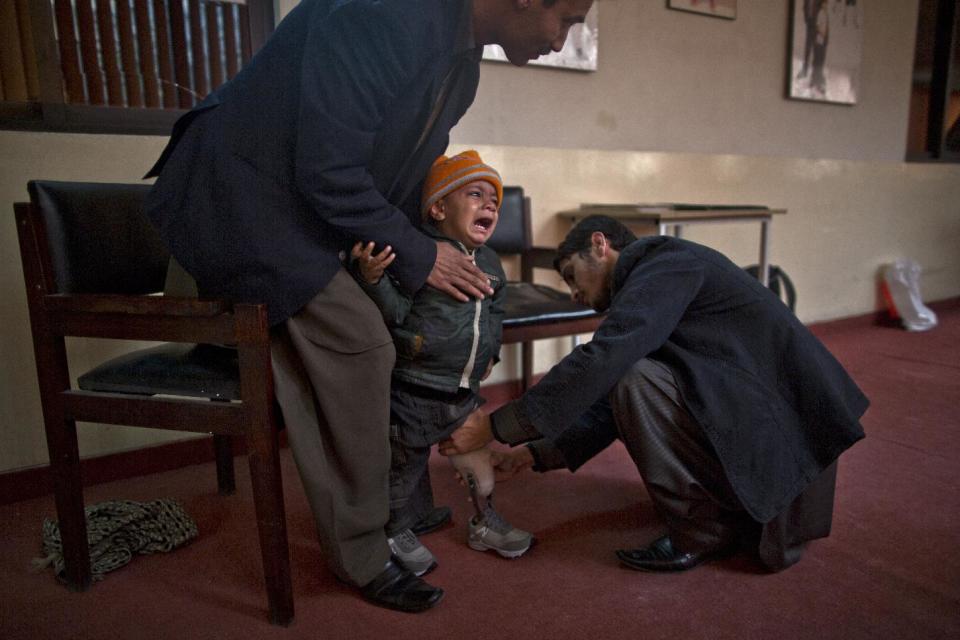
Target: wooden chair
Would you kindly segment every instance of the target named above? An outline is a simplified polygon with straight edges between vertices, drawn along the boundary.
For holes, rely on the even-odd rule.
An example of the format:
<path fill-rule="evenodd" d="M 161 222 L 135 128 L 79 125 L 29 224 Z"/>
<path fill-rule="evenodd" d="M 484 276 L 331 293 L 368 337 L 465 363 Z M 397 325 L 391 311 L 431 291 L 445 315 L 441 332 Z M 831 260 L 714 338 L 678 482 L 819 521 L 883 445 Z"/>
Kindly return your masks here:
<path fill-rule="evenodd" d="M 521 187 L 505 185 L 498 224 L 493 235 L 486 243 L 501 256 L 520 255 L 521 281 L 509 282 L 505 302 L 505 317 L 503 323 L 503 344 L 521 343 L 523 391 L 529 389 L 533 382 L 533 342 L 542 339 L 577 335 L 594 331 L 605 317 L 590 308 L 571 301 L 570 293 L 534 283 L 534 268 L 553 269 L 554 250 L 533 246 L 531 228 L 531 203 Z"/>
<path fill-rule="evenodd" d="M 32 181 L 28 186 L 31 203 L 15 203 L 15 208 L 43 414 L 66 569 L 66 581 L 71 590 L 82 591 L 90 587 L 91 573 L 75 421 L 147 427 L 214 434 L 220 493 L 233 491 L 231 437 L 243 437 L 246 442 L 271 622 L 285 626 L 293 620 L 293 603 L 278 447 L 278 419 L 274 404 L 268 323 L 264 305 L 230 304 L 224 300 L 149 296 L 163 290 L 169 255 L 142 210 L 148 185 Z M 64 336 L 72 336 L 170 342 L 157 347 L 138 350 L 108 362 L 78 377 L 77 390 L 71 387 Z"/>

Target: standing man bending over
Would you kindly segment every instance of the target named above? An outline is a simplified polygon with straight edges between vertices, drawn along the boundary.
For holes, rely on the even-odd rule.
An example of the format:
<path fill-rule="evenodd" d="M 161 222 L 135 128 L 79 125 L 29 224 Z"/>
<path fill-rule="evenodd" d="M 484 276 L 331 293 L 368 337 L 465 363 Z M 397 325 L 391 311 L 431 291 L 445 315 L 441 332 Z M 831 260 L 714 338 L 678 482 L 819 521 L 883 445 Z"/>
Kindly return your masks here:
<path fill-rule="evenodd" d="M 342 266 L 342 253 L 359 240 L 393 248 L 399 257 L 390 267 L 391 276 L 409 293 L 430 285 L 460 300 L 492 294 L 487 281 L 465 254 L 418 231 L 419 185 L 433 160 L 447 148 L 449 133 L 475 98 L 482 44 L 499 43 L 516 66 L 563 46 L 569 27 L 584 20 L 593 0 L 303 0 L 283 21 L 263 48 L 234 79 L 222 86 L 176 123 L 170 143 L 148 176 L 159 175 L 146 209 L 177 260 L 196 281 L 200 294 L 267 304 L 272 331 L 275 386 L 291 446 L 315 520 L 325 557 L 335 574 L 377 605 L 417 612 L 436 605 L 443 593 L 392 562 L 383 528 L 388 516 L 389 393 L 395 350 L 380 313 Z"/>
<path fill-rule="evenodd" d="M 446 454 L 467 452 L 495 438 L 510 445 L 533 441 L 506 454 L 499 464 L 501 470 L 577 468 L 619 436 L 635 462 L 655 506 L 666 523 L 667 534 L 644 548 L 616 552 L 627 567 L 651 571 L 679 571 L 730 552 L 743 541 L 754 545 L 762 562 L 772 571 L 786 568 L 799 560 L 804 542 L 830 534 L 837 456 L 864 436 L 859 420 L 869 402 L 831 354 L 768 289 L 716 251 L 694 243 L 665 236 L 636 239 L 621 223 L 601 215 L 581 220 L 560 246 L 555 264 L 577 301 L 610 313 L 590 342 L 574 350 L 521 398 L 486 416 L 476 413 L 440 449 Z"/>

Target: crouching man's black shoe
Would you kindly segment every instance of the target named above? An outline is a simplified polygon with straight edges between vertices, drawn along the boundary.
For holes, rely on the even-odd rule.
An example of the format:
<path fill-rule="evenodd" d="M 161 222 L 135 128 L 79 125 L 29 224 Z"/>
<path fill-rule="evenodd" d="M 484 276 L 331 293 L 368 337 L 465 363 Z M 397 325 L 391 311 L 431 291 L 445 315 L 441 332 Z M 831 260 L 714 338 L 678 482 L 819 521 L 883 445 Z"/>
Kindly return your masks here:
<path fill-rule="evenodd" d="M 434 531 L 442 527 L 451 522 L 452 518 L 452 512 L 450 507 L 443 506 L 434 508 L 418 522 L 411 527 L 411 531 L 418 537 Z"/>
<path fill-rule="evenodd" d="M 441 600 L 444 594 L 443 590 L 430 585 L 407 570 L 392 559 L 387 562 L 383 571 L 367 584 L 360 588 L 361 595 L 368 601 L 379 606 L 405 612 L 420 612 L 432 608 Z"/>
<path fill-rule="evenodd" d="M 656 572 L 672 572 L 685 571 L 705 562 L 715 559 L 729 556 L 736 549 L 736 545 L 723 545 L 715 549 L 702 552 L 684 553 L 674 548 L 669 536 L 664 536 L 652 543 L 646 548 L 631 550 L 617 550 L 616 554 L 622 564 L 632 569 Z"/>

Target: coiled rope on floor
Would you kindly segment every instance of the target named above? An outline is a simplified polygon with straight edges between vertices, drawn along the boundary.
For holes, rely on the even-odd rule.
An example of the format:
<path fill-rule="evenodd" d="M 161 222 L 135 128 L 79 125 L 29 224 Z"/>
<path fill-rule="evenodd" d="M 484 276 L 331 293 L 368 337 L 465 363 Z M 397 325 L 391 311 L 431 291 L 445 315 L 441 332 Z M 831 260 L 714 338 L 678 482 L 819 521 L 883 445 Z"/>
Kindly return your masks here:
<path fill-rule="evenodd" d="M 105 574 L 129 563 L 135 554 L 148 554 L 171 551 L 198 536 L 198 530 L 195 522 L 175 500 L 160 499 L 144 503 L 128 500 L 107 501 L 86 507 L 85 512 L 93 580 L 101 580 Z M 57 521 L 48 518 L 44 520 L 42 528 L 42 558 L 35 559 L 34 563 L 37 568 L 52 566 L 57 577 L 62 579 L 65 571 L 60 530 Z"/>

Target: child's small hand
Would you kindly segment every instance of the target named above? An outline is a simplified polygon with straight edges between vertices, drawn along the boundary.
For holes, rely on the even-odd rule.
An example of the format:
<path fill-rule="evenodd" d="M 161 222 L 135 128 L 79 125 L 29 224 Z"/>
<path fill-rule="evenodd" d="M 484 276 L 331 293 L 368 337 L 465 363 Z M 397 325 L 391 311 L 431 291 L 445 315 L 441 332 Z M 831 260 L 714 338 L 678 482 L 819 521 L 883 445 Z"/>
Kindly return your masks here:
<path fill-rule="evenodd" d="M 376 284 L 382 277 L 387 267 L 394 261 L 396 254 L 392 252 L 392 247 L 386 246 L 382 251 L 377 254 L 373 254 L 375 244 L 369 241 L 364 248 L 363 243 L 357 242 L 352 249 L 351 256 L 358 262 L 361 275 L 366 282 L 370 284 Z"/>

